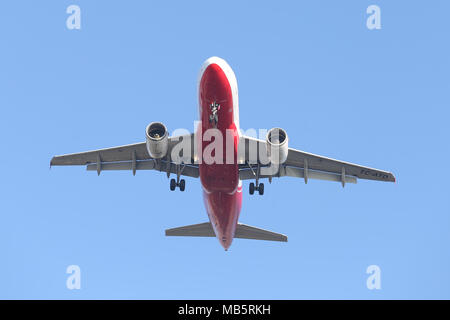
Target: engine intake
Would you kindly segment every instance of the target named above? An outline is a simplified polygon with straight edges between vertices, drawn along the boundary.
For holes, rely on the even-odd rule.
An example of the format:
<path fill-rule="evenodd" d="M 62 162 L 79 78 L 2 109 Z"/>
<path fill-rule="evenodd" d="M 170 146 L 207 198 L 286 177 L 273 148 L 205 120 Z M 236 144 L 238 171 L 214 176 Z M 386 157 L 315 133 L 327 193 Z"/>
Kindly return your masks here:
<path fill-rule="evenodd" d="M 266 140 L 267 146 L 267 153 L 271 163 L 280 164 L 284 163 L 287 159 L 288 153 L 288 137 L 286 131 L 280 128 L 272 128 L 267 134 Z"/>
<path fill-rule="evenodd" d="M 146 131 L 146 142 L 147 150 L 151 157 L 156 159 L 160 159 L 166 156 L 168 149 L 169 144 L 167 128 L 162 123 L 158 122 L 152 122 L 147 126 Z"/>

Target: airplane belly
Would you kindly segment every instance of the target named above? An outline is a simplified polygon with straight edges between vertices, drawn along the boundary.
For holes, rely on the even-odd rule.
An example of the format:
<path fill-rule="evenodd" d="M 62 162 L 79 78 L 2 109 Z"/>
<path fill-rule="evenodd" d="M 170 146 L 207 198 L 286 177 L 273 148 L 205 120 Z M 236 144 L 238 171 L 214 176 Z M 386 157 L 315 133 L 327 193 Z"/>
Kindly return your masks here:
<path fill-rule="evenodd" d="M 230 246 L 234 237 L 242 205 L 242 184 L 240 183 L 237 192 L 230 194 L 223 192 L 216 192 L 208 193 L 204 190 L 204 200 L 209 219 L 217 237 L 222 246 L 226 249 Z"/>
<path fill-rule="evenodd" d="M 237 130 L 234 120 L 233 99 L 232 89 L 225 73 L 219 65 L 215 64 L 210 64 L 204 71 L 199 83 L 199 102 L 201 126 L 201 131 L 199 135 L 202 139 L 199 144 L 199 154 L 202 155 L 202 160 L 199 166 L 200 177 L 203 188 L 208 192 L 213 192 L 218 191 L 228 193 L 232 193 L 236 192 L 239 181 L 239 168 L 237 162 L 238 141 L 239 141 Z M 212 112 L 212 105 L 217 105 L 216 110 Z"/>
<path fill-rule="evenodd" d="M 203 191 L 205 207 L 216 235 L 222 246 L 226 249 L 230 246 L 234 236 L 242 204 L 242 184 L 239 179 L 239 167 L 237 163 L 237 158 L 239 138 L 238 131 L 235 121 L 236 117 L 233 96 L 233 89 L 223 67 L 216 63 L 211 63 L 203 68 L 199 82 L 199 110 L 201 124 L 198 129 L 197 136 L 202 138 L 198 144 L 198 154 L 202 156 L 199 165 L 199 173 Z"/>

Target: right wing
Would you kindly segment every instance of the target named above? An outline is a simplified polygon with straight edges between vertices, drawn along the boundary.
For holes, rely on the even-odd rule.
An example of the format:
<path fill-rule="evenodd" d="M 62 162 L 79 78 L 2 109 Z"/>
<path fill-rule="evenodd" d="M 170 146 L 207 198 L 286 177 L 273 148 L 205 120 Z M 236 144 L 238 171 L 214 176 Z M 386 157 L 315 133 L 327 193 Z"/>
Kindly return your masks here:
<path fill-rule="evenodd" d="M 381 170 L 363 166 L 326 157 L 289 148 L 288 158 L 287 159 L 285 165 L 296 167 L 305 167 L 306 163 L 309 169 L 318 171 L 334 173 L 339 175 L 343 172 L 347 175 L 356 177 L 362 179 L 395 182 L 395 176 L 390 172 Z"/>
<path fill-rule="evenodd" d="M 390 172 L 363 166 L 330 158 L 290 148 L 289 147 L 288 155 L 286 162 L 281 165 L 276 173 L 271 175 L 260 175 L 260 178 L 266 178 L 287 176 L 303 178 L 306 183 L 308 178 L 341 182 L 342 183 L 356 183 L 356 178 L 383 181 L 395 182 L 395 176 Z M 266 163 L 268 163 L 266 142 L 262 140 L 250 137 L 243 136 L 241 142 L 243 144 L 244 150 L 242 162 L 246 164 L 240 164 L 240 180 L 256 179 L 255 164 Z M 253 169 L 249 164 L 253 164 Z M 255 150 L 251 153 L 249 150 Z"/>
<path fill-rule="evenodd" d="M 168 173 L 177 173 L 177 164 L 170 160 L 170 155 L 173 147 L 179 142 L 179 139 L 189 139 L 193 144 L 193 134 L 188 135 L 170 137 L 169 140 L 168 156 L 161 159 L 153 159 L 148 153 L 145 142 L 109 148 L 94 150 L 85 152 L 54 156 L 50 162 L 50 166 L 81 165 L 87 165 L 87 170 L 97 171 L 99 175 L 101 171 L 108 170 L 130 170 L 135 174 L 136 170 L 153 170 L 162 171 Z M 181 175 L 193 177 L 199 177 L 198 165 L 194 163 L 194 149 L 191 147 L 191 160 L 186 164 L 180 164 Z"/>

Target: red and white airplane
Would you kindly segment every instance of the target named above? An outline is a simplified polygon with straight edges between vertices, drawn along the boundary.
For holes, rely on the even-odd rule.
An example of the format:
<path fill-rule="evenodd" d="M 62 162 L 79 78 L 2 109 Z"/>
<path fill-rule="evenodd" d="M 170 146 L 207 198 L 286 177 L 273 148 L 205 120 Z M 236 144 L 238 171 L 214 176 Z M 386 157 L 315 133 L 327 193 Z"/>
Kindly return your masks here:
<path fill-rule="evenodd" d="M 150 123 L 146 129 L 146 142 L 110 148 L 52 157 L 51 165 L 87 165 L 87 170 L 101 171 L 110 170 L 130 170 L 135 174 L 137 170 L 155 170 L 165 172 L 169 178 L 171 174 L 176 175 L 176 179 L 170 179 L 170 190 L 174 191 L 177 186 L 181 191 L 185 191 L 185 180 L 181 176 L 200 178 L 209 222 L 165 230 L 167 236 L 187 236 L 216 237 L 227 251 L 234 238 L 240 238 L 277 241 L 287 241 L 287 236 L 243 224 L 238 222 L 242 204 L 242 180 L 256 180 L 249 184 L 250 195 L 257 191 L 261 196 L 264 192 L 264 184 L 259 182 L 263 178 L 271 182 L 273 177 L 287 176 L 301 178 L 307 183 L 308 179 L 316 179 L 340 182 L 343 186 L 347 183 L 356 183 L 357 178 L 375 180 L 396 182 L 392 173 L 345 162 L 297 150 L 288 147 L 288 136 L 283 129 L 275 128 L 268 131 L 264 139 L 243 135 L 240 128 L 239 117 L 238 90 L 236 78 L 230 66 L 222 58 L 212 57 L 205 61 L 201 68 L 198 81 L 199 109 L 199 124 L 195 132 L 170 137 L 164 124 L 157 122 Z"/>

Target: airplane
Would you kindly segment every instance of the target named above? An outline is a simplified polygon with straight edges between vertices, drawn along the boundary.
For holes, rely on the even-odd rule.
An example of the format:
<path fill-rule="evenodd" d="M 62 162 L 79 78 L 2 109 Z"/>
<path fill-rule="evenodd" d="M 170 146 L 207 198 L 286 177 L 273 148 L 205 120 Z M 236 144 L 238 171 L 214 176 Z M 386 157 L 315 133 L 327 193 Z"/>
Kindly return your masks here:
<path fill-rule="evenodd" d="M 348 183 L 356 183 L 358 178 L 372 180 L 395 182 L 393 173 L 333 159 L 294 149 L 288 147 L 288 136 L 285 130 L 278 128 L 270 129 L 262 139 L 243 134 L 240 128 L 239 115 L 238 87 L 234 72 L 226 61 L 218 57 L 210 57 L 202 64 L 198 78 L 199 118 L 198 125 L 194 132 L 170 136 L 166 126 L 160 122 L 152 122 L 146 128 L 146 141 L 138 143 L 116 147 L 56 156 L 51 159 L 50 166 L 77 165 L 87 165 L 87 170 L 100 172 L 110 170 L 129 170 L 135 175 L 137 170 L 154 170 L 166 173 L 168 178 L 173 174 L 177 177 L 170 179 L 170 190 L 185 191 L 186 183 L 181 177 L 200 178 L 205 206 L 209 221 L 203 223 L 168 229 L 164 233 L 169 236 L 216 237 L 224 249 L 228 250 L 234 238 L 287 242 L 287 236 L 282 234 L 243 224 L 239 222 L 242 203 L 242 180 L 255 180 L 249 184 L 249 192 L 252 196 L 256 190 L 260 195 L 264 195 L 264 183 L 259 181 L 266 178 L 270 183 L 274 177 L 293 177 L 303 179 L 306 184 L 309 179 L 315 179 L 339 182 L 344 186 Z"/>

